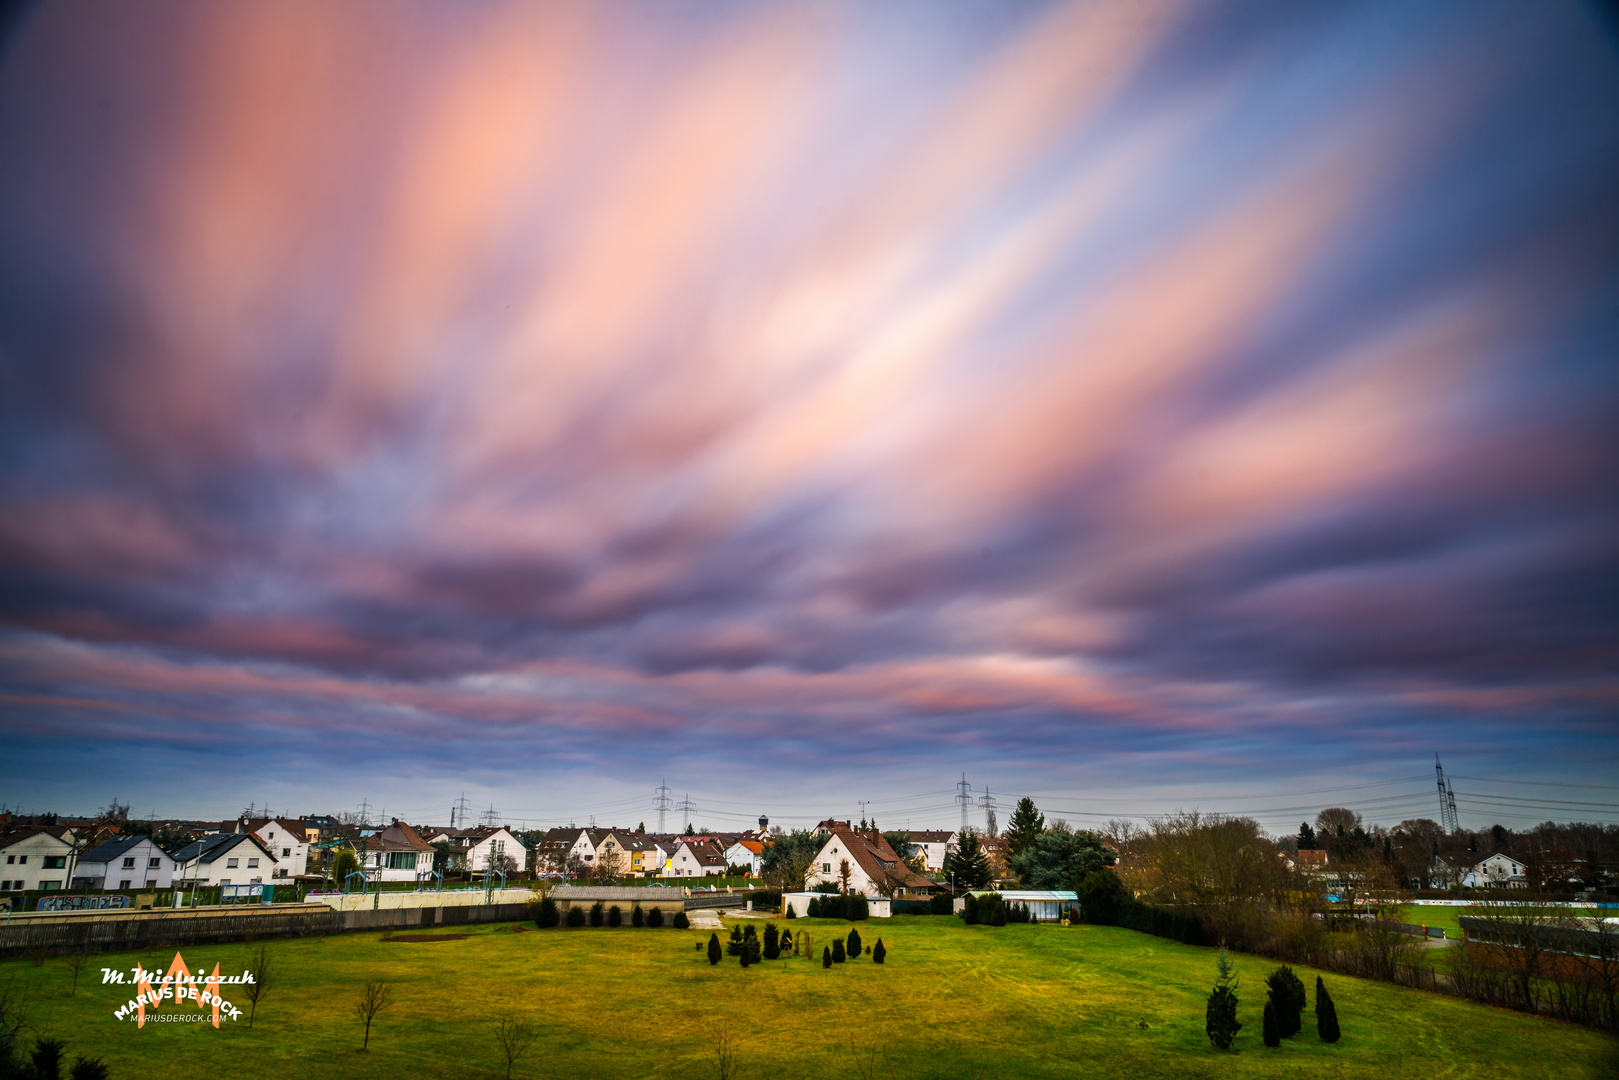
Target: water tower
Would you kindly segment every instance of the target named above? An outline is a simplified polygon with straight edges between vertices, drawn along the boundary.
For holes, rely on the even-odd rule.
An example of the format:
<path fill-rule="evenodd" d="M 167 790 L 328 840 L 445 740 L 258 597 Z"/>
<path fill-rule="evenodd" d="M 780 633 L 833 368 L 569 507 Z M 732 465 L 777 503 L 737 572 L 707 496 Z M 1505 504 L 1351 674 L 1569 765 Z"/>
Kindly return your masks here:
<path fill-rule="evenodd" d="M 768 816 L 762 814 L 759 816 L 758 821 L 759 828 L 761 832 L 768 832 Z"/>

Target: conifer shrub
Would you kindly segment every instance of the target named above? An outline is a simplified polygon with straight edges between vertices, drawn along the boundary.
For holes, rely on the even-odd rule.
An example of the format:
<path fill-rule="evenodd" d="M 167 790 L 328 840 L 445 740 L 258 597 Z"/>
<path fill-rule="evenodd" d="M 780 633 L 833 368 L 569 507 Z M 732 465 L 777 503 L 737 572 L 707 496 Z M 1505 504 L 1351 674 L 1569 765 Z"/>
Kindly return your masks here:
<path fill-rule="evenodd" d="M 604 905 L 602 901 L 598 901 L 591 906 L 589 913 L 589 922 L 592 927 L 602 927 L 604 923 Z"/>
<path fill-rule="evenodd" d="M 872 959 L 874 964 L 882 964 L 886 955 L 886 950 L 881 938 L 879 938 L 872 950 Z"/>
<path fill-rule="evenodd" d="M 566 925 L 571 928 L 576 928 L 584 926 L 587 920 L 585 910 L 580 907 L 570 905 L 566 917 Z"/>
<path fill-rule="evenodd" d="M 744 930 L 742 942 L 742 954 L 748 957 L 750 963 L 757 963 L 761 958 L 761 946 L 759 937 L 754 926 L 750 924 Z"/>
<path fill-rule="evenodd" d="M 809 901 L 807 907 L 807 917 L 815 918 L 820 916 L 820 902 L 818 898 L 812 897 Z"/>
<path fill-rule="evenodd" d="M 645 914 L 639 902 L 635 902 L 632 906 L 631 922 L 632 928 L 641 928 L 645 926 Z"/>
<path fill-rule="evenodd" d="M 725 945 L 725 950 L 728 955 L 737 956 L 742 952 L 743 938 L 740 926 L 734 925 L 730 929 L 729 937 Z"/>
<path fill-rule="evenodd" d="M 845 962 L 846 958 L 842 939 L 835 938 L 831 946 L 833 963 L 841 964 Z"/>
<path fill-rule="evenodd" d="M 1334 1003 L 1319 975 L 1316 984 L 1316 1007 L 1318 1034 L 1322 1042 L 1336 1043 L 1341 1036 L 1341 1032 Z"/>
<path fill-rule="evenodd" d="M 621 910 L 617 905 L 613 905 L 608 909 L 606 923 L 608 927 L 613 928 L 621 927 L 623 922 Z"/>
<path fill-rule="evenodd" d="M 744 947 L 739 953 L 739 963 L 742 968 L 747 968 L 752 962 L 752 952 L 750 948 Z"/>
<path fill-rule="evenodd" d="M 858 958 L 862 953 L 863 946 L 861 938 L 857 929 L 851 929 L 847 937 L 846 946 L 846 953 L 849 959 L 853 959 Z"/>
<path fill-rule="evenodd" d="M 649 928 L 661 928 L 664 923 L 664 917 L 661 908 L 654 907 L 646 914 L 646 926 Z"/>
<path fill-rule="evenodd" d="M 830 948 L 823 948 L 823 969 L 830 969 L 833 963 L 833 960 Z"/>
<path fill-rule="evenodd" d="M 786 905 L 785 919 L 796 919 L 797 917 L 795 908 L 790 904 Z"/>
<path fill-rule="evenodd" d="M 1206 1033 L 1216 1047 L 1223 1050 L 1230 1049 L 1235 1036 L 1242 1025 L 1237 1019 L 1238 999 L 1236 991 L 1238 985 L 1233 966 L 1226 951 L 1222 947 L 1217 960 L 1218 972 L 1216 983 L 1207 1000 L 1206 1013 Z"/>
<path fill-rule="evenodd" d="M 939 892 L 932 895 L 929 899 L 929 913 L 935 915 L 949 915 L 953 913 L 953 898 L 951 894 L 944 892 Z"/>
<path fill-rule="evenodd" d="M 779 935 L 776 927 L 772 923 L 767 925 L 763 938 L 762 954 L 764 959 L 773 960 L 778 959 L 780 955 Z"/>
<path fill-rule="evenodd" d="M 1284 964 L 1267 974 L 1266 983 L 1270 998 L 1275 1006 L 1277 1027 L 1281 1038 L 1290 1037 L 1298 1032 L 1302 1025 L 1302 1012 L 1307 1003 L 1304 986 L 1289 966 Z"/>
<path fill-rule="evenodd" d="M 964 899 L 964 905 L 962 916 L 965 924 L 974 925 L 979 923 L 979 908 L 978 899 L 973 893 L 967 893 Z"/>
<path fill-rule="evenodd" d="M 721 948 L 717 933 L 711 933 L 707 949 L 707 957 L 711 966 L 718 964 L 722 958 L 723 952 Z"/>
<path fill-rule="evenodd" d="M 558 926 L 560 921 L 560 915 L 556 901 L 550 897 L 546 897 L 539 902 L 536 914 L 536 925 L 541 928 L 552 928 Z"/>
<path fill-rule="evenodd" d="M 690 924 L 689 919 L 683 909 L 674 914 L 671 925 L 675 929 L 688 929 Z"/>
<path fill-rule="evenodd" d="M 1280 1047 L 1281 1038 L 1276 1013 L 1274 997 L 1267 999 L 1263 1013 L 1263 1043 L 1268 1047 Z"/>
<path fill-rule="evenodd" d="M 869 901 L 864 895 L 854 894 L 845 898 L 845 918 L 854 921 L 863 921 L 869 918 Z"/>

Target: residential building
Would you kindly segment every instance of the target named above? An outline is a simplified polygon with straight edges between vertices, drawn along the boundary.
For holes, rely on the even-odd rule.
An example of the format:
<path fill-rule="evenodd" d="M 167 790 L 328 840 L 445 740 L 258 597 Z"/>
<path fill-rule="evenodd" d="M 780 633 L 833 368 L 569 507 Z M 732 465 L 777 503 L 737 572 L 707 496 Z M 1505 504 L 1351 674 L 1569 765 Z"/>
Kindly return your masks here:
<path fill-rule="evenodd" d="M 72 877 L 72 888 L 102 890 L 165 889 L 170 887 L 177 865 L 174 858 L 157 846 L 150 836 L 137 834 L 125 834 L 103 843 L 79 856 Z"/>
<path fill-rule="evenodd" d="M 35 825 L 12 830 L 0 837 L 0 891 L 61 890 L 71 881 L 75 865 L 75 834 L 70 828 L 60 825 Z"/>
<path fill-rule="evenodd" d="M 910 833 L 911 842 L 915 845 L 923 858 L 926 871 L 930 873 L 942 872 L 946 856 L 956 850 L 960 833 L 956 830 L 917 830 Z"/>
<path fill-rule="evenodd" d="M 806 879 L 806 889 L 813 890 L 818 884 L 829 883 L 870 898 L 904 894 L 926 896 L 939 889 L 936 884 L 910 869 L 876 829 L 864 834 L 840 825 L 835 827 L 814 859 Z"/>
<path fill-rule="evenodd" d="M 205 887 L 223 885 L 264 884 L 275 878 L 276 858 L 264 842 L 251 832 L 218 832 L 210 835 L 183 848 L 173 856 L 176 866 L 173 884 L 177 887 Z"/>
<path fill-rule="evenodd" d="M 305 875 L 308 867 L 309 841 L 301 823 L 281 818 L 267 818 L 245 819 L 223 823 L 221 831 L 231 833 L 249 832 L 255 834 L 276 857 L 275 878 L 288 880 Z"/>
<path fill-rule="evenodd" d="M 414 882 L 433 869 L 434 848 L 407 824 L 394 819 L 390 825 L 355 843 L 362 858 L 362 868 L 370 881 L 377 882 Z"/>
<path fill-rule="evenodd" d="M 728 866 L 740 866 L 751 876 L 757 875 L 761 870 L 764 845 L 761 841 L 752 839 L 738 839 L 725 850 L 725 860 Z"/>
<path fill-rule="evenodd" d="M 1467 888 L 1492 887 L 1526 888 L 1528 884 L 1524 864 L 1502 853 L 1496 853 L 1480 861 L 1470 868 L 1462 879 L 1462 884 Z"/>
<path fill-rule="evenodd" d="M 682 841 L 676 848 L 662 874 L 665 877 L 699 877 L 724 874 L 727 865 L 721 849 L 710 841 Z"/>

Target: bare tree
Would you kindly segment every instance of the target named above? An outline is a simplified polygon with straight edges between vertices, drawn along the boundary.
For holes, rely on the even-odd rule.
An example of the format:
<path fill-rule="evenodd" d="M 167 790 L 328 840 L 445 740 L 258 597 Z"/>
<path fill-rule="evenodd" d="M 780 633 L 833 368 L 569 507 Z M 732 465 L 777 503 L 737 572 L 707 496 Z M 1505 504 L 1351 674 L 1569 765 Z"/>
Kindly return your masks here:
<path fill-rule="evenodd" d="M 711 1052 L 718 1080 L 734 1080 L 737 1075 L 737 1037 L 730 1029 L 721 1027 L 714 1032 Z"/>
<path fill-rule="evenodd" d="M 247 973 L 251 977 L 243 984 L 242 993 L 250 1003 L 249 1027 L 252 1028 L 257 1005 L 273 984 L 275 973 L 269 951 L 266 945 L 260 944 L 253 957 Z"/>
<path fill-rule="evenodd" d="M 519 1019 L 509 1016 L 503 1016 L 499 1021 L 496 1028 L 496 1037 L 506 1061 L 506 1079 L 510 1080 L 513 1068 L 517 1059 L 538 1039 L 539 1031 L 535 1024 L 525 1019 Z"/>
<path fill-rule="evenodd" d="M 76 992 L 76 985 L 82 971 L 89 963 L 90 955 L 82 950 L 68 955 L 65 962 L 67 969 L 71 972 L 72 980 L 70 991 L 70 996 L 74 996 Z"/>
<path fill-rule="evenodd" d="M 596 877 L 602 880 L 615 879 L 623 875 L 626 869 L 626 861 L 624 852 L 616 847 L 604 849 L 598 856 L 594 872 Z"/>
<path fill-rule="evenodd" d="M 382 1012 L 391 1006 L 393 1002 L 391 986 L 385 982 L 367 982 L 360 998 L 355 1004 L 355 1015 L 365 1024 L 365 1035 L 362 1049 L 368 1049 L 369 1031 L 375 1018 Z"/>

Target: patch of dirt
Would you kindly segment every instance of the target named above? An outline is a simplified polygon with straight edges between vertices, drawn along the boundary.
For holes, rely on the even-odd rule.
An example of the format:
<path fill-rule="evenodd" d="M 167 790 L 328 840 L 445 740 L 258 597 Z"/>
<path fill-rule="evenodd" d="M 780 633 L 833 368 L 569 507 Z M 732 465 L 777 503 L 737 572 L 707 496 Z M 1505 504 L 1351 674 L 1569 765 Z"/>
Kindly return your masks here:
<path fill-rule="evenodd" d="M 381 939 L 386 942 L 399 943 L 430 942 L 438 942 L 456 940 L 467 938 L 474 936 L 469 934 L 429 934 L 425 935 L 395 936 Z"/>

